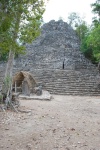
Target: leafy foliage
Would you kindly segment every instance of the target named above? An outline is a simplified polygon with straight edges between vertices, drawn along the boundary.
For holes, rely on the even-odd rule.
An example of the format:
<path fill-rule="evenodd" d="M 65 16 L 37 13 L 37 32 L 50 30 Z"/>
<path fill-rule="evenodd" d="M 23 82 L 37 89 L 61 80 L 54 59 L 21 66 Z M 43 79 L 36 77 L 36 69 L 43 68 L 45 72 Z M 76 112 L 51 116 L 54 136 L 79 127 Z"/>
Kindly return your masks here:
<path fill-rule="evenodd" d="M 30 42 L 36 38 L 40 33 L 40 28 L 42 16 L 45 10 L 44 1 L 42 0 L 36 1 L 38 0 L 21 0 L 23 1 L 17 0 L 11 0 L 5 1 L 7 0 L 1 0 L 0 3 L 0 54 L 1 58 L 6 58 L 7 57 L 10 50 L 14 51 L 14 53 L 23 53 L 24 48 L 23 43 L 28 42 Z"/>
<path fill-rule="evenodd" d="M 93 19 L 92 24 L 91 26 L 87 26 L 86 22 L 82 19 L 80 17 L 77 13 L 71 13 L 69 17 L 68 16 L 69 21 L 68 19 L 69 24 L 73 27 L 79 37 L 79 38 L 81 42 L 81 50 L 85 55 L 88 59 L 89 59 L 94 63 L 96 63 L 100 61 L 100 0 L 96 0 L 96 2 L 92 4 L 91 3 L 92 10 L 95 15 L 95 17 Z"/>
<path fill-rule="evenodd" d="M 6 57 L 7 56 L 9 52 L 8 61 L 6 68 L 4 80 L 4 82 L 2 86 L 2 94 L 4 94 L 3 98 L 5 99 L 6 109 L 9 106 L 13 108 L 16 110 L 13 104 L 12 97 L 12 79 L 13 63 L 15 54 L 22 53 L 24 49 L 24 48 L 23 44 L 29 42 L 30 42 L 40 34 L 40 28 L 42 16 L 44 12 L 44 0 L 6 0 L 1 0 L 0 3 L 0 45 L 0 54 L 2 58 L 3 53 Z"/>
<path fill-rule="evenodd" d="M 83 21 L 81 17 L 80 17 L 78 13 L 74 12 L 70 13 L 68 17 L 68 21 L 69 25 L 71 25 L 75 30 Z"/>
<path fill-rule="evenodd" d="M 77 26 L 75 32 L 76 30 L 77 35 L 78 35 L 81 42 L 82 42 L 82 41 L 87 35 L 88 34 L 88 30 L 89 30 L 87 25 L 85 21 L 84 21 L 82 22 L 81 23 L 81 24 Z"/>
<path fill-rule="evenodd" d="M 91 5 L 93 9 L 92 11 L 95 15 L 93 18 L 93 24 L 96 28 L 100 23 L 100 1 L 98 0 L 94 3 L 92 4 Z"/>
<path fill-rule="evenodd" d="M 98 16 L 96 17 L 94 17 L 93 20 L 91 27 L 91 30 L 89 32 L 87 37 L 83 38 L 83 43 L 82 41 L 81 49 L 85 54 L 85 55 L 91 59 L 94 63 L 96 63 L 100 61 L 100 1 L 98 0 L 96 2 L 91 5 L 93 9 L 92 11 Z"/>
<path fill-rule="evenodd" d="M 87 35 L 83 37 L 81 43 L 81 50 L 85 55 L 86 57 L 90 59 L 93 63 L 96 63 L 100 61 L 100 24 L 97 26 L 92 27 L 92 29 L 87 31 L 89 32 L 86 34 Z"/>
<path fill-rule="evenodd" d="M 93 28 L 88 37 L 87 41 L 87 45 L 90 49 L 90 46 L 93 52 L 93 56 L 97 59 L 95 60 L 100 61 L 100 23 L 98 26 Z"/>

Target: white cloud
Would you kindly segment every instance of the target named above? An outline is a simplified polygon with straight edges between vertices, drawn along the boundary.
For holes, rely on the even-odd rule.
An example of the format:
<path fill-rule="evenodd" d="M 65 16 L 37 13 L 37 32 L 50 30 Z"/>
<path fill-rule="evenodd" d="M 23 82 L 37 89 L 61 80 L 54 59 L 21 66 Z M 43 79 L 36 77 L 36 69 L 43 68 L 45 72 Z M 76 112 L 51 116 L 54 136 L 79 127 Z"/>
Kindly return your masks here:
<path fill-rule="evenodd" d="M 79 0 L 49 0 L 48 5 L 47 3 L 46 11 L 43 16 L 44 22 L 47 22 L 53 19 L 56 20 L 60 19 L 58 18 L 61 17 L 66 21 L 67 21 L 67 19 L 68 15 L 72 12 L 77 12 L 81 15 L 79 16 L 85 16 L 85 20 L 89 23 L 91 23 L 91 19 L 93 15 L 91 12 L 91 8 L 90 4 L 95 2 L 95 0 L 89 0 L 85 1 Z"/>

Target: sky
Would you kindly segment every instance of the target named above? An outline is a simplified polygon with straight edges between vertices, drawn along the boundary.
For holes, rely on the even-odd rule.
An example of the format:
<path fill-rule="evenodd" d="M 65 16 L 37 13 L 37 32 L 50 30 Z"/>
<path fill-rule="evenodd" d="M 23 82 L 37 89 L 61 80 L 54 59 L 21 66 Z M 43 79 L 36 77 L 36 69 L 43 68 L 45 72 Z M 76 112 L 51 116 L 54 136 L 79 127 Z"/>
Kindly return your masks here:
<path fill-rule="evenodd" d="M 93 15 L 91 6 L 89 5 L 95 2 L 97 1 L 95 0 L 49 0 L 48 4 L 46 6 L 46 10 L 43 16 L 43 19 L 45 23 L 50 21 L 51 20 L 59 20 L 59 18 L 61 18 L 65 21 L 67 21 L 67 18 L 70 13 L 73 12 L 79 13 L 80 16 L 84 18 L 85 21 L 89 24 L 91 24 Z"/>

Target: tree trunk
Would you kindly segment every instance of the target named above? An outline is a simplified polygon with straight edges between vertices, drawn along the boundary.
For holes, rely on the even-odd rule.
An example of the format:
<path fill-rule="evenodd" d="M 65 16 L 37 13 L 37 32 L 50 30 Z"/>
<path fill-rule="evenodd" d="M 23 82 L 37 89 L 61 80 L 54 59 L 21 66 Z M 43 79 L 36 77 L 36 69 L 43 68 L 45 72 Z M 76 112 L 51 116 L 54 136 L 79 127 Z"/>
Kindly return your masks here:
<path fill-rule="evenodd" d="M 5 73 L 5 77 L 10 76 L 12 78 L 13 65 L 14 59 L 14 52 L 10 50 L 9 55 L 8 61 L 7 64 Z"/>
<path fill-rule="evenodd" d="M 5 97 L 5 102 L 7 106 L 8 104 L 8 102 L 9 104 L 12 98 L 12 78 L 13 68 L 14 56 L 14 52 L 10 50 L 7 64 L 5 74 L 4 80 L 2 88 L 2 92 Z"/>

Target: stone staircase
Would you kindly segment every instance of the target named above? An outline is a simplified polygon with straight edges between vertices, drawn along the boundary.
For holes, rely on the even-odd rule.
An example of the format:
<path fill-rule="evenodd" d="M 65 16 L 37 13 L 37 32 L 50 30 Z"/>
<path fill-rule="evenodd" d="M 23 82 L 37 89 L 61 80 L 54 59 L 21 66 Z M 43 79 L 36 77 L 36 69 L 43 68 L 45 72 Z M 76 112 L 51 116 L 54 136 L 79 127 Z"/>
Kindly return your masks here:
<path fill-rule="evenodd" d="M 65 70 L 55 69 L 57 70 L 52 69 L 46 70 L 48 69 L 42 70 L 44 69 L 37 69 L 33 71 L 31 71 L 31 72 L 38 83 L 43 85 L 43 89 L 45 89 L 49 91 L 49 92 L 53 94 L 68 95 L 74 95 L 95 96 L 99 96 L 100 94 L 100 90 L 98 86 L 97 71 L 95 70 L 87 71 L 89 70 L 82 70 L 78 71 L 72 70 Z"/>
<path fill-rule="evenodd" d="M 95 70 L 90 70 L 92 71 L 85 69 L 83 71 L 83 69 L 79 71 L 71 70 L 52 69 L 51 69 L 35 69 L 30 72 L 33 76 L 37 83 L 42 85 L 44 89 L 48 91 L 52 94 L 67 95 L 74 95 L 91 96 L 100 96 L 100 77 L 99 73 Z M 3 82 L 4 72 L 4 66 L 0 67 L 0 89 L 1 87 Z M 19 71 L 21 70 L 17 68 L 14 69 L 14 74 Z"/>
<path fill-rule="evenodd" d="M 94 69 L 88 70 L 90 69 L 71 70 L 55 69 L 50 69 L 44 68 L 46 69 L 41 68 L 43 69 L 31 69 L 30 73 L 32 74 L 37 83 L 43 85 L 43 89 L 47 90 L 51 93 L 53 94 L 66 95 L 74 95 L 91 96 L 100 96 L 100 75 L 97 71 L 97 70 L 93 68 Z M 0 90 L 3 82 L 4 72 L 4 67 L 6 66 L 0 66 Z M 13 73 L 14 75 L 17 72 L 23 70 L 20 68 L 14 68 Z M 26 71 L 28 71 L 27 69 Z"/>
<path fill-rule="evenodd" d="M 54 69 L 48 69 L 44 68 L 46 69 L 31 69 L 30 73 L 32 73 L 37 83 L 43 85 L 43 89 L 48 90 L 51 94 L 68 95 L 73 95 L 90 96 L 100 96 L 100 90 L 99 81 L 100 79 L 98 77 L 100 76 L 97 70 L 93 68 L 94 69 L 88 70 L 89 69 L 72 70 Z M 0 66 L 0 90 L 2 85 L 4 76 L 4 66 Z M 14 68 L 13 73 L 14 74 L 19 71 L 21 71 L 21 68 Z M 28 71 L 27 68 L 26 71 Z"/>

